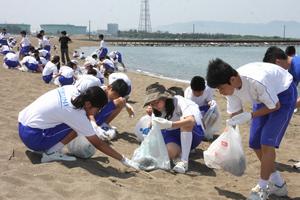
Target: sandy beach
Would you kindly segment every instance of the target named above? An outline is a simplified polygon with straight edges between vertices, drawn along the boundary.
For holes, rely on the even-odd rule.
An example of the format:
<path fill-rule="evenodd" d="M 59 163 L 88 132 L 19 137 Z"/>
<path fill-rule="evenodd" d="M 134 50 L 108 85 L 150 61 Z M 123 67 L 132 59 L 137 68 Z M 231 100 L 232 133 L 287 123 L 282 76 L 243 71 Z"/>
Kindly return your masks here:
<path fill-rule="evenodd" d="M 16 70 L 7 70 L 2 67 L 2 56 L 0 56 L 0 89 L 1 93 L 0 116 L 0 199 L 87 199 L 91 200 L 100 199 L 108 200 L 113 199 L 173 199 L 194 199 L 209 200 L 234 199 L 238 200 L 247 198 L 251 189 L 258 181 L 260 164 L 253 153 L 248 147 L 248 125 L 244 125 L 240 128 L 247 161 L 247 168 L 245 174 L 241 177 L 236 177 L 224 171 L 207 168 L 203 159 L 203 152 L 209 146 L 210 142 L 203 142 L 197 147 L 196 152 L 192 153 L 187 174 L 174 174 L 168 171 L 158 170 L 147 172 L 136 172 L 123 166 L 120 162 L 109 157 L 98 151 L 90 160 L 79 159 L 74 162 L 56 162 L 40 164 L 40 156 L 29 151 L 20 140 L 17 127 L 18 123 L 17 119 L 19 111 L 45 92 L 55 88 L 55 86 L 44 84 L 41 78 L 41 74 L 21 72 Z M 175 86 L 186 88 L 188 84 L 148 76 L 135 72 L 126 72 L 132 82 L 132 92 L 129 103 L 134 107 L 136 114 L 134 118 L 129 118 L 125 110 L 111 123 L 118 128 L 118 137 L 111 142 L 111 146 L 128 157 L 132 156 L 133 152 L 139 145 L 134 132 L 134 127 L 136 123 L 145 113 L 143 106 L 145 89 L 150 83 L 159 82 L 168 87 Z M 291 121 L 280 148 L 277 152 L 277 167 L 288 184 L 289 197 L 279 198 L 271 197 L 271 199 L 300 199 L 300 172 L 292 168 L 293 163 L 300 158 L 300 114 L 295 114 Z M 70 56 L 73 50 L 81 46 L 98 46 L 97 42 L 80 41 L 73 38 L 73 42 L 70 46 Z M 223 119 L 223 128 L 226 117 L 226 100 L 216 92 L 216 99 L 220 107 Z M 57 44 L 57 38 L 52 38 L 50 42 Z M 32 39 L 36 43 L 36 38 Z"/>

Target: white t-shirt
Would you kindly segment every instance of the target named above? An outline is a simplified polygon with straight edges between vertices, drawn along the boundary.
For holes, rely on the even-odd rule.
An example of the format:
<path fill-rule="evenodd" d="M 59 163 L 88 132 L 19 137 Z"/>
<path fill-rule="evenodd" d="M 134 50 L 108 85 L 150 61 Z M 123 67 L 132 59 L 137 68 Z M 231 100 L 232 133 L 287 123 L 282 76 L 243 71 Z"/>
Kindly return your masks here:
<path fill-rule="evenodd" d="M 100 41 L 100 45 L 99 49 L 101 50 L 102 48 L 106 48 L 106 44 L 105 44 L 104 40 L 102 40 Z"/>
<path fill-rule="evenodd" d="M 1 53 L 6 51 L 10 51 L 10 50 L 9 46 L 5 45 L 1 45 L 3 46 L 0 48 L 0 51 Z"/>
<path fill-rule="evenodd" d="M 48 50 L 43 49 L 39 50 L 39 55 L 43 57 L 46 57 L 49 52 L 47 51 Z"/>
<path fill-rule="evenodd" d="M 103 66 L 105 64 L 109 66 L 110 68 L 115 70 L 115 66 L 114 62 L 109 59 L 104 59 L 103 62 Z"/>
<path fill-rule="evenodd" d="M 59 73 L 66 78 L 70 78 L 74 77 L 75 74 L 73 69 L 71 67 L 65 66 L 61 66 L 63 67 L 60 67 Z"/>
<path fill-rule="evenodd" d="M 101 87 L 102 85 L 100 81 L 97 77 L 93 76 L 94 75 L 86 74 L 88 75 L 83 75 L 77 80 L 76 81 L 74 85 L 77 89 L 78 90 L 74 91 L 73 96 L 77 96 L 81 94 L 80 93 L 84 92 L 90 87 L 97 86 Z"/>
<path fill-rule="evenodd" d="M 46 65 L 48 61 L 43 57 L 40 57 L 40 62 L 42 65 Z"/>
<path fill-rule="evenodd" d="M 126 74 L 117 72 L 110 74 L 108 78 L 108 83 L 109 85 L 113 83 L 115 81 L 119 79 L 125 80 L 124 81 L 128 84 L 126 85 L 131 86 L 131 81 Z"/>
<path fill-rule="evenodd" d="M 71 98 L 74 90 L 76 90 L 75 86 L 71 85 L 66 86 L 62 87 L 47 92 L 21 111 L 19 114 L 18 121 L 24 125 L 33 128 L 46 129 L 51 128 L 63 123 L 67 124 L 69 126 L 76 132 L 80 135 L 87 136 L 95 135 L 96 133 L 87 117 L 84 109 L 75 109 L 71 102 Z"/>
<path fill-rule="evenodd" d="M 22 59 L 21 63 L 23 64 L 27 62 L 27 63 L 34 64 L 40 64 L 38 62 L 34 57 L 30 56 L 26 56 Z"/>
<path fill-rule="evenodd" d="M 276 104 L 279 100 L 277 95 L 282 92 L 288 89 L 293 79 L 292 75 L 288 71 L 277 65 L 274 64 L 259 62 L 244 65 L 237 69 L 242 81 L 242 89 L 235 89 L 233 95 L 229 96 L 226 96 L 227 100 L 227 113 L 234 113 L 242 110 L 243 106 L 246 102 L 253 103 L 262 103 L 270 109 L 274 109 L 276 106 Z"/>
<path fill-rule="evenodd" d="M 202 95 L 198 97 L 196 96 L 194 96 L 193 92 L 190 86 L 185 90 L 184 95 L 184 97 L 191 100 L 197 104 L 198 106 L 202 106 L 207 105 L 209 101 L 213 100 L 214 90 L 211 88 L 207 86 L 205 88 Z"/>
<path fill-rule="evenodd" d="M 58 70 L 56 65 L 50 61 L 48 61 L 43 70 L 42 75 L 45 76 L 52 74 L 53 74 L 53 75 L 58 73 Z"/>
<path fill-rule="evenodd" d="M 18 57 L 17 54 L 10 52 L 8 53 L 4 56 L 4 59 L 11 61 L 18 61 Z"/>
<path fill-rule="evenodd" d="M 194 116 L 195 120 L 197 124 L 202 126 L 203 128 L 202 121 L 202 116 L 199 109 L 197 104 L 190 100 L 178 95 L 175 95 L 173 98 L 173 102 L 175 107 L 172 118 L 168 120 L 173 121 L 177 121 L 182 119 L 185 117 L 190 116 Z M 164 118 L 166 114 L 164 112 L 162 115 L 163 119 Z"/>
<path fill-rule="evenodd" d="M 21 45 L 21 47 L 31 46 L 29 45 L 31 44 L 28 38 L 27 37 L 23 37 L 20 43 Z"/>

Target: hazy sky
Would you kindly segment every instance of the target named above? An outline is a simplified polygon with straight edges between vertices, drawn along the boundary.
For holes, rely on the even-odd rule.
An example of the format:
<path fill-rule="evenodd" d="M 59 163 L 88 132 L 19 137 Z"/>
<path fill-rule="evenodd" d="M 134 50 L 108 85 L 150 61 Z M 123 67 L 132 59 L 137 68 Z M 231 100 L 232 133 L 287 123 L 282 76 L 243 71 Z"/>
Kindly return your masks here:
<path fill-rule="evenodd" d="M 33 30 L 39 29 L 39 24 L 48 23 L 83 25 L 88 25 L 88 21 L 91 20 L 92 30 L 99 29 L 106 29 L 106 23 L 118 23 L 120 29 L 137 29 L 139 21 L 140 7 L 141 0 L 50 0 L 1 0 L 1 4 L 0 23 L 26 23 L 31 24 Z M 275 20 L 281 20 L 285 21 L 292 20 L 300 22 L 300 0 L 205 0 L 149 0 L 150 4 L 151 21 L 152 27 L 180 22 L 184 22 L 202 20 L 217 21 L 263 23 Z"/>

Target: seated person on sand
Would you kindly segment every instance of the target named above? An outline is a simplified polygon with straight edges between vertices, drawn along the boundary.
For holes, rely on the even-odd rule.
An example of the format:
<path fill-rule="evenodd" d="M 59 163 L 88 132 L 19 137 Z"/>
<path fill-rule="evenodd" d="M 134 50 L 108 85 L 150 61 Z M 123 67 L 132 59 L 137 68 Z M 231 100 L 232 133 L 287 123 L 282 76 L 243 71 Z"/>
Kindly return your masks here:
<path fill-rule="evenodd" d="M 58 77 L 56 79 L 55 84 L 61 86 L 68 85 L 72 85 L 76 79 L 74 70 L 77 68 L 77 65 L 75 61 L 71 61 L 67 63 L 67 65 L 60 67 L 59 74 L 58 72 Z"/>
<path fill-rule="evenodd" d="M 76 51 L 74 51 L 72 56 L 74 57 L 72 58 L 78 58 L 80 56 L 79 52 L 75 50 Z"/>
<path fill-rule="evenodd" d="M 11 52 L 11 48 L 7 45 L 1 45 L 0 43 L 0 53 L 1 55 L 5 55 L 10 52 Z"/>
<path fill-rule="evenodd" d="M 74 98 L 72 98 L 73 92 L 78 89 L 73 85 L 62 87 L 47 92 L 21 111 L 18 116 L 19 128 L 19 136 L 26 147 L 34 151 L 42 153 L 41 163 L 63 160 L 64 161 L 76 161 L 75 157 L 66 155 L 62 152 L 63 147 L 79 135 L 84 136 L 92 145 L 105 154 L 118 160 L 124 165 L 130 167 L 137 168 L 136 164 L 119 153 L 112 148 L 106 143 L 101 140 L 96 134 L 96 132 L 88 118 L 88 116 L 92 116 L 99 112 L 107 102 L 107 98 L 105 93 L 100 87 L 96 86 L 88 88 L 85 92 Z"/>
<path fill-rule="evenodd" d="M 44 49 L 39 49 L 39 53 L 41 57 L 43 57 L 47 60 L 49 61 L 51 57 L 50 52 Z"/>
<path fill-rule="evenodd" d="M 96 71 L 96 72 L 95 76 L 100 80 L 103 85 L 104 83 L 104 76 L 102 72 L 97 68 L 97 62 L 96 62 L 92 60 L 89 60 L 84 63 L 84 68 L 82 70 L 84 74 L 93 74 L 94 71 Z M 92 69 L 94 70 L 91 70 Z"/>
<path fill-rule="evenodd" d="M 86 58 L 84 52 L 81 52 L 80 57 L 79 55 L 79 59 L 84 60 Z"/>
<path fill-rule="evenodd" d="M 18 68 L 22 71 L 40 72 L 44 71 L 43 70 L 42 65 L 39 63 L 40 59 L 38 50 L 35 50 L 33 54 L 34 55 L 26 56 L 24 57 L 20 63 L 21 63 L 21 68 Z"/>
<path fill-rule="evenodd" d="M 174 95 L 173 91 L 166 90 L 164 86 L 158 83 L 150 84 L 146 89 L 146 98 L 144 106 L 148 106 L 146 112 L 150 115 L 154 114 L 157 118 L 156 121 L 162 130 L 162 134 L 167 148 L 170 159 L 172 159 L 175 165 L 173 169 L 175 171 L 178 173 L 185 173 L 188 171 L 188 167 L 189 155 L 191 150 L 196 148 L 201 142 L 204 136 L 204 132 L 202 127 L 201 114 L 197 104 L 190 100 L 178 95 Z"/>
<path fill-rule="evenodd" d="M 48 83 L 53 83 L 54 79 L 58 76 L 59 76 L 58 71 L 58 67 L 57 67 L 60 61 L 60 57 L 56 55 L 57 56 L 53 56 L 53 59 L 47 63 L 43 69 L 42 74 L 42 78 L 45 83 L 50 84 Z"/>
<path fill-rule="evenodd" d="M 14 52 L 10 52 L 6 54 L 3 59 L 3 67 L 5 68 L 12 69 L 16 69 L 20 67 L 21 66 L 19 62 L 17 54 L 14 53 Z"/>
<path fill-rule="evenodd" d="M 104 75 L 105 77 L 109 77 L 108 76 L 116 71 L 117 71 L 115 66 L 114 62 L 109 59 L 109 57 L 107 57 L 101 61 L 100 61 L 99 65 L 100 63 L 100 70 Z"/>
<path fill-rule="evenodd" d="M 124 62 L 123 64 L 122 55 L 120 52 L 116 51 L 113 51 L 108 54 L 108 55 L 113 62 L 114 62 L 114 63 L 116 67 L 119 63 L 123 68 L 123 69 L 125 73 L 127 69 L 126 68 Z"/>

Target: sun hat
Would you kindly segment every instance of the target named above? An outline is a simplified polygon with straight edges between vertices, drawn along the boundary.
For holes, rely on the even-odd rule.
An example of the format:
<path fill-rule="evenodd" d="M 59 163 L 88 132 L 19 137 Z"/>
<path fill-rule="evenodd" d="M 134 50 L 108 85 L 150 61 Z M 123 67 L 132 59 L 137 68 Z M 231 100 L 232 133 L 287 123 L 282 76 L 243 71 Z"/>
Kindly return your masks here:
<path fill-rule="evenodd" d="M 162 85 L 157 82 L 156 83 L 149 85 L 146 89 L 146 98 L 144 103 L 144 107 L 148 105 L 153 101 L 163 98 L 172 98 L 175 94 L 171 91 L 168 90 Z"/>

